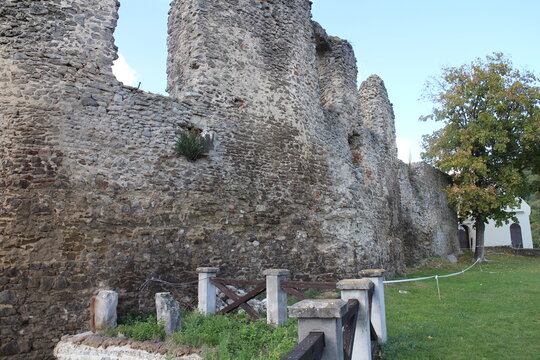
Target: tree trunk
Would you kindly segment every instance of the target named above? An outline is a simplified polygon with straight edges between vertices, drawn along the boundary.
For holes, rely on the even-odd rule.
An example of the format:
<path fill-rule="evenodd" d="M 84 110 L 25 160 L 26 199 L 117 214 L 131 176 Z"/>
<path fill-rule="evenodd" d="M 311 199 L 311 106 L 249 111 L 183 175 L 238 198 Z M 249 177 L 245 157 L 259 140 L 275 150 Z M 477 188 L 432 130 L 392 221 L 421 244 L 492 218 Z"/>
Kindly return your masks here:
<path fill-rule="evenodd" d="M 476 260 L 485 261 L 484 254 L 485 254 L 484 247 L 484 243 L 485 225 L 483 217 L 479 216 L 478 216 L 475 223 L 476 235 L 475 259 Z"/>

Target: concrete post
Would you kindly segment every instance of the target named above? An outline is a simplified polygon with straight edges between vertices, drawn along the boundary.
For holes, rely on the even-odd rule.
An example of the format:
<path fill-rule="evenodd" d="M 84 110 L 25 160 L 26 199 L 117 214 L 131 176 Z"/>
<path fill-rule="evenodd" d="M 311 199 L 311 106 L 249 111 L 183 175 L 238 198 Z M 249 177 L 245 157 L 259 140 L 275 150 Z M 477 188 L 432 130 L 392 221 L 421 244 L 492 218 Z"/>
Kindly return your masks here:
<path fill-rule="evenodd" d="M 208 267 L 200 267 L 196 269 L 198 273 L 198 311 L 206 315 L 211 314 L 215 314 L 216 310 L 216 287 L 210 282 L 210 278 L 216 277 L 216 275 L 219 270 L 218 268 Z"/>
<path fill-rule="evenodd" d="M 173 297 L 170 292 L 165 292 L 161 293 L 156 293 L 155 298 L 157 318 L 157 321 L 163 323 L 165 330 L 166 334 L 169 335 L 181 329 L 181 325 L 180 314 L 181 313 L 180 304 Z"/>
<path fill-rule="evenodd" d="M 298 341 L 300 342 L 306 338 L 309 333 L 313 331 L 324 332 L 325 345 L 322 360 L 344 360 L 343 347 L 343 339 L 342 318 L 346 311 L 347 307 L 346 302 L 340 299 L 322 300 L 316 300 L 310 299 L 301 301 L 290 307 L 289 308 L 289 316 L 293 318 L 298 318 Z"/>
<path fill-rule="evenodd" d="M 381 269 L 367 269 L 360 272 L 361 277 L 369 278 L 374 284 L 374 292 L 372 302 L 372 322 L 380 343 L 386 343 L 387 339 L 386 314 L 385 309 L 384 286 L 384 278 L 385 270 Z"/>
<path fill-rule="evenodd" d="M 103 331 L 112 329 L 117 326 L 117 316 L 118 294 L 117 292 L 109 290 L 101 290 L 95 298 L 93 306 L 94 320 L 94 329 L 97 331 Z"/>
<path fill-rule="evenodd" d="M 369 279 L 352 279 L 350 280 L 342 280 L 337 283 L 337 288 L 341 290 L 341 296 L 342 300 L 347 301 L 351 299 L 357 299 L 359 302 L 359 310 L 356 327 L 352 355 L 352 360 L 372 360 L 371 343 L 370 321 L 369 312 L 369 296 L 368 291 L 374 287 L 374 285 Z"/>
<path fill-rule="evenodd" d="M 269 269 L 262 272 L 266 277 L 267 308 L 267 323 L 275 326 L 279 326 L 286 322 L 287 318 L 287 293 L 281 289 L 281 282 L 287 280 L 290 274 L 290 270 L 280 269 Z"/>

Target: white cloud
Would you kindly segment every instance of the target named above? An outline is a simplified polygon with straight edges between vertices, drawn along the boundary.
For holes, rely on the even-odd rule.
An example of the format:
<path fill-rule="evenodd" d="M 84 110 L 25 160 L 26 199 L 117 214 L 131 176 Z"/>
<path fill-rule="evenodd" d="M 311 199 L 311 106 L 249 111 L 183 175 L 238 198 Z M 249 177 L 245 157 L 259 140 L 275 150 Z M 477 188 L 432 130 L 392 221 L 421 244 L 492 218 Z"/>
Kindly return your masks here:
<path fill-rule="evenodd" d="M 405 138 L 397 137 L 396 142 L 398 150 L 398 158 L 403 161 L 403 162 L 408 163 L 412 160 L 411 157 L 411 142 L 410 140 Z"/>
<path fill-rule="evenodd" d="M 398 158 L 406 163 L 413 162 L 417 162 L 421 160 L 420 156 L 421 150 L 419 144 L 414 143 L 408 138 L 397 137 L 396 142 L 398 150 Z"/>
<path fill-rule="evenodd" d="M 126 85 L 135 86 L 138 79 L 138 75 L 135 69 L 129 66 L 124 56 L 120 52 L 118 55 L 118 59 L 114 61 L 112 69 L 113 74 L 115 75 L 117 79 Z"/>

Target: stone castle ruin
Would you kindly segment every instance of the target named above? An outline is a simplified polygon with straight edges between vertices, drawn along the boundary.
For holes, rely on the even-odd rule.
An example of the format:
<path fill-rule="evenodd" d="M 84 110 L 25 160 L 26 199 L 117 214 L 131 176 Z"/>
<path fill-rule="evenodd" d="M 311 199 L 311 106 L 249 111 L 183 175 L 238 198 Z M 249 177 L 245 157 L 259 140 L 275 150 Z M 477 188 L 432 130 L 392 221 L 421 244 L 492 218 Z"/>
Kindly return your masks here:
<path fill-rule="evenodd" d="M 110 69 L 117 55 L 113 37 L 119 3 L 115 0 L 3 0 L 0 4 L 0 276 L 0 355 L 10 359 L 48 358 L 52 345 L 60 336 L 87 328 L 89 298 L 105 287 L 121 292 L 120 310 L 147 308 L 152 297 L 138 288 L 150 276 L 174 282 L 194 281 L 196 266 L 219 266 L 222 274 L 260 278 L 264 268 L 290 268 L 294 278 L 316 280 L 352 277 L 362 268 L 383 267 L 394 272 L 427 256 L 457 252 L 457 221 L 440 189 L 448 183 L 444 175 L 424 164 L 405 165 L 397 159 L 393 110 L 381 78 L 370 76 L 358 90 L 356 60 L 349 42 L 330 36 L 312 19 L 309 0 L 174 0 L 171 6 L 169 24 L 168 97 L 147 93 L 118 83 Z M 205 158 L 191 163 L 173 152 L 178 130 L 195 128 L 213 135 L 213 148 Z"/>

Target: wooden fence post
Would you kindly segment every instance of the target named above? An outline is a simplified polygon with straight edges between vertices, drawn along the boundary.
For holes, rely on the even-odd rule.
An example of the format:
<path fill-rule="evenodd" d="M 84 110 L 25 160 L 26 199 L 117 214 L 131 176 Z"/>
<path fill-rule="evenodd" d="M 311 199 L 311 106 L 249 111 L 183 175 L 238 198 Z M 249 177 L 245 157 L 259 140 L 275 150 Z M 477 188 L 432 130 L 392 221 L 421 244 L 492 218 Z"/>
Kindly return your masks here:
<path fill-rule="evenodd" d="M 387 339 L 386 315 L 385 310 L 384 287 L 384 278 L 385 270 L 381 269 L 367 269 L 360 272 L 361 277 L 369 278 L 374 284 L 374 292 L 372 302 L 372 323 L 376 333 L 377 333 L 379 343 L 385 343 Z"/>
<path fill-rule="evenodd" d="M 275 326 L 279 326 L 286 322 L 287 318 L 287 293 L 281 288 L 281 282 L 288 280 L 291 271 L 284 269 L 269 269 L 262 272 L 266 277 L 267 308 L 267 323 Z"/>
<path fill-rule="evenodd" d="M 200 267 L 196 269 L 198 273 L 198 311 L 201 313 L 206 315 L 211 314 L 215 314 L 216 310 L 216 298 L 217 298 L 215 285 L 211 283 L 210 279 L 217 276 L 216 275 L 220 268 L 208 267 Z"/>
<path fill-rule="evenodd" d="M 359 302 L 358 318 L 357 318 L 352 355 L 352 360 L 372 360 L 370 321 L 369 290 L 373 289 L 374 285 L 369 279 L 352 279 L 350 280 L 342 280 L 337 283 L 337 288 L 341 290 L 341 296 L 342 300 L 347 301 L 351 299 L 357 299 Z"/>
<path fill-rule="evenodd" d="M 321 300 L 317 300 L 307 299 L 299 302 L 289 308 L 289 316 L 293 318 L 298 318 L 298 339 L 299 343 L 307 337 L 312 332 L 323 332 L 324 336 L 325 346 L 321 360 L 344 360 L 342 318 L 347 309 L 347 303 L 341 299 Z"/>

